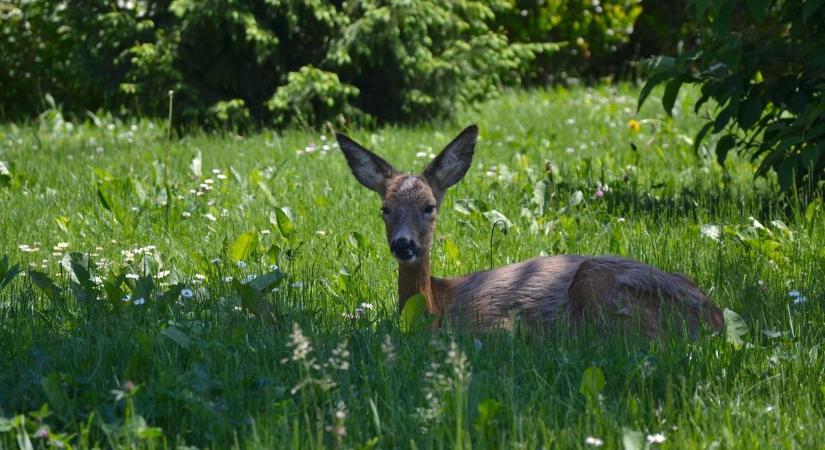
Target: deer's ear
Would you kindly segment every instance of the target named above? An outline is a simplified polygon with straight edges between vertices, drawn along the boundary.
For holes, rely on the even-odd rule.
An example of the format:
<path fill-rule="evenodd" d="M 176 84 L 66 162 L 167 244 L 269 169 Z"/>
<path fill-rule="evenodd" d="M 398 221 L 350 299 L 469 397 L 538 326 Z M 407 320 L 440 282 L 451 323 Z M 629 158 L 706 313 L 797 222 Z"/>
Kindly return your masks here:
<path fill-rule="evenodd" d="M 474 149 L 478 134 L 478 128 L 475 124 L 465 129 L 437 156 L 431 162 L 424 171 L 422 175 L 430 184 L 439 202 L 448 188 L 461 180 L 471 166 Z"/>
<path fill-rule="evenodd" d="M 386 187 L 386 180 L 396 174 L 395 169 L 388 163 L 384 160 L 345 135 L 340 133 L 336 133 L 337 141 L 347 160 L 349 166 L 356 179 L 363 185 L 369 189 L 383 195 Z"/>

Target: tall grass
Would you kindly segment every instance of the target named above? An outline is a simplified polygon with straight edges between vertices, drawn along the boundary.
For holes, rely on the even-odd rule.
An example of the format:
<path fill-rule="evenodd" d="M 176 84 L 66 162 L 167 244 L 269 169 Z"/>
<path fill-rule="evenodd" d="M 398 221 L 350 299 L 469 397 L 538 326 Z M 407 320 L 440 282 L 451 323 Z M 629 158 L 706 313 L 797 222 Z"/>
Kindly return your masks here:
<path fill-rule="evenodd" d="M 434 275 L 451 276 L 489 267 L 506 264 L 544 253 L 621 254 L 691 276 L 722 307 L 736 311 L 746 326 L 746 336 L 705 335 L 694 341 L 679 335 L 656 341 L 559 327 L 537 334 L 521 329 L 476 335 L 465 330 L 401 333 L 396 312 L 395 264 L 386 247 L 377 198 L 356 183 L 331 139 L 331 132 L 264 132 L 250 136 L 190 135 L 169 143 L 163 124 L 140 121 L 125 123 L 97 116 L 85 123 L 68 123 L 57 110 L 47 111 L 36 124 L 0 128 L 0 231 L 0 253 L 25 271 L 0 290 L 0 417 L 0 448 L 69 444 L 75 447 L 176 448 L 581 448 L 601 444 L 606 448 L 816 448 L 825 434 L 824 330 L 825 227 L 821 200 L 787 201 L 777 195 L 775 180 L 752 180 L 752 163 L 734 155 L 723 169 L 690 142 L 699 122 L 680 100 L 671 120 L 652 106 L 635 115 L 636 91 L 627 87 L 509 93 L 459 117 L 456 124 L 347 132 L 398 167 L 418 171 L 466 124 L 477 121 L 482 131 L 472 170 L 445 198 L 432 257 Z M 510 222 L 506 234 L 497 231 L 490 249 L 491 226 L 503 216 Z"/>

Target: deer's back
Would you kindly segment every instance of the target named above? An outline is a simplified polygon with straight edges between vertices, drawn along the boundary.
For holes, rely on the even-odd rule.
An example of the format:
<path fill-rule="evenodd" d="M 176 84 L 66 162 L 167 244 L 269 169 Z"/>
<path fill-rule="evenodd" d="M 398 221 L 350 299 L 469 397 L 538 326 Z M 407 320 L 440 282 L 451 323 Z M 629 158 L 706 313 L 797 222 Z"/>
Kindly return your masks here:
<path fill-rule="evenodd" d="M 585 318 L 600 318 L 604 324 L 618 327 L 627 322 L 637 323 L 648 336 L 661 334 L 668 321 L 675 318 L 679 322 L 686 324 L 692 333 L 703 323 L 717 330 L 723 323 L 721 311 L 684 275 L 666 272 L 637 261 L 619 257 L 601 256 L 559 255 L 532 259 L 500 268 L 443 281 L 442 295 L 446 295 L 452 320 L 468 321 L 483 329 L 496 326 L 509 326 L 513 318 L 517 317 L 532 325 L 551 325 L 562 316 L 576 321 Z"/>

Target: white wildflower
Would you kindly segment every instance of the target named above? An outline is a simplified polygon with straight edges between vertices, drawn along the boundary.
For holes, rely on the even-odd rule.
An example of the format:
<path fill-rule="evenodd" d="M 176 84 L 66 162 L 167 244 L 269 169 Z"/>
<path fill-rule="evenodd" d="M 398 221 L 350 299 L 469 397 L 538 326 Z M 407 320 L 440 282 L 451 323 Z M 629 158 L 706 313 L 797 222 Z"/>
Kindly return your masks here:
<path fill-rule="evenodd" d="M 647 435 L 647 439 L 648 443 L 653 444 L 657 444 L 662 443 L 666 441 L 666 437 L 661 433 L 655 433 L 657 434 Z"/>
<path fill-rule="evenodd" d="M 597 447 L 599 447 L 603 445 L 603 440 L 597 437 L 588 436 L 585 440 L 585 444 Z"/>
<path fill-rule="evenodd" d="M 145 303 L 145 299 L 141 297 L 142 298 L 138 298 L 133 301 L 134 304 L 140 306 L 138 305 L 142 305 Z"/>
<path fill-rule="evenodd" d="M 194 295 L 193 291 L 189 289 L 182 289 L 180 293 L 180 296 L 185 299 L 191 299 Z"/>

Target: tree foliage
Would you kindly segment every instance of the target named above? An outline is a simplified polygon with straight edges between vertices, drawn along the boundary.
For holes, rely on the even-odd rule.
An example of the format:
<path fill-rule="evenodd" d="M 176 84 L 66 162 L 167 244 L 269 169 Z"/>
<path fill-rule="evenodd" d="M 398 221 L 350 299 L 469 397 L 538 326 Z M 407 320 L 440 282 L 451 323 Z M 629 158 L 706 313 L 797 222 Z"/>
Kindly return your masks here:
<path fill-rule="evenodd" d="M 649 78 L 640 95 L 639 104 L 640 108 L 654 86 L 664 83 L 663 107 L 670 113 L 683 82 L 701 84 L 701 97 L 694 106 L 697 112 L 710 100 L 714 100 L 713 115 L 698 133 L 695 140 L 697 148 L 709 134 L 719 134 L 715 149 L 718 161 L 723 164 L 730 150 L 738 149 L 760 162 L 755 176 L 764 176 L 772 170 L 776 172 L 780 186 L 787 191 L 795 188 L 816 187 L 825 180 L 825 2 L 818 0 L 750 0 L 746 1 L 724 0 L 713 2 L 705 0 L 693 2 L 693 11 L 702 28 L 698 49 L 675 56 L 659 56 L 648 61 Z"/>
<path fill-rule="evenodd" d="M 165 117 L 170 89 L 175 92 L 175 120 L 187 123 L 240 126 L 254 121 L 279 125 L 294 123 L 315 124 L 340 117 L 371 117 L 388 121 L 408 121 L 448 116 L 458 105 L 486 98 L 502 86 L 516 84 L 537 53 L 555 49 L 551 44 L 512 43 L 503 31 L 492 27 L 496 12 L 508 9 L 508 3 L 471 0 L 350 0 L 234 0 L 13 0 L 0 4 L 0 85 L 0 117 L 25 117 L 44 109 L 40 100 L 50 93 L 68 113 L 100 110 Z"/>

